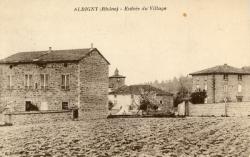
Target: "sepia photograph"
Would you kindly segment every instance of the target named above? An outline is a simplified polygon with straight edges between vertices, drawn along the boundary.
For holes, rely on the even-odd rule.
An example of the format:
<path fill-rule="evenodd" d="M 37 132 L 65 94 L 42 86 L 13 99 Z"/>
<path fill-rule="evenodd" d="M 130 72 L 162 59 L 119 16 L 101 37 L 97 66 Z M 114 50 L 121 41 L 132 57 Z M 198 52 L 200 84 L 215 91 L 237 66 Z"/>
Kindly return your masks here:
<path fill-rule="evenodd" d="M 122 1 L 110 0 L 14 0 L 10 1 L 0 0 L 0 157 L 141 157 L 250 157 L 250 0 L 156 0 L 152 1 L 138 0 L 126 0 Z"/>

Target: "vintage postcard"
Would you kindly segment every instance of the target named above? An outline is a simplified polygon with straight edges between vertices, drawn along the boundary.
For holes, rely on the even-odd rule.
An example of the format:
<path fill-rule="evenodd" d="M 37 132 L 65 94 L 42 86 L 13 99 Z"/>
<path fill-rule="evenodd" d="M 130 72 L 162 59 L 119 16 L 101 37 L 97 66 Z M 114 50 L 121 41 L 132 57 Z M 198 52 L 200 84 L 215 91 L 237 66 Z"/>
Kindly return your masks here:
<path fill-rule="evenodd" d="M 122 1 L 112 0 L 21 0 L 0 0 L 0 7 L 0 156 L 61 156 L 136 157 L 193 157 L 200 156 L 210 157 L 239 156 L 246 157 L 250 156 L 250 0 L 156 0 L 152 1 L 138 0 L 126 0 Z"/>

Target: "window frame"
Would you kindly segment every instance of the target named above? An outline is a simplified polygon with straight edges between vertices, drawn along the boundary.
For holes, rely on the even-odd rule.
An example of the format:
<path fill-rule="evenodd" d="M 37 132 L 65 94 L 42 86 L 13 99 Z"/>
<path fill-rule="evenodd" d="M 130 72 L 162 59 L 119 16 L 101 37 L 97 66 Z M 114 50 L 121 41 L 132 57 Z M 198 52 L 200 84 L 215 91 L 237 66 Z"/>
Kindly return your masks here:
<path fill-rule="evenodd" d="M 32 84 L 33 76 L 32 74 L 25 74 L 24 78 L 25 80 L 24 85 L 26 90 L 27 89 L 31 89 L 32 88 Z"/>
<path fill-rule="evenodd" d="M 66 74 L 62 74 L 61 77 L 62 81 L 61 79 L 61 89 L 64 90 L 70 90 L 70 74 L 68 73 Z"/>
<path fill-rule="evenodd" d="M 242 91 L 242 85 L 240 84 L 238 84 L 238 90 L 237 88 L 238 93 L 241 93 Z"/>
<path fill-rule="evenodd" d="M 48 89 L 49 79 L 49 74 L 45 73 L 41 73 L 40 76 L 40 85 L 41 89 L 45 89 L 44 90 Z"/>
<path fill-rule="evenodd" d="M 7 80 L 8 84 L 7 85 L 7 89 L 12 89 L 13 88 L 12 81 L 13 83 L 12 79 L 13 81 L 12 77 L 13 79 L 12 75 L 7 75 Z"/>
<path fill-rule="evenodd" d="M 230 80 L 229 79 L 228 77 L 229 75 L 228 74 L 224 74 L 223 76 L 223 80 L 226 81 Z"/>
<path fill-rule="evenodd" d="M 65 101 L 63 101 L 62 104 L 62 110 L 69 110 L 69 102 Z M 67 105 L 66 109 L 65 106 L 63 105 Z"/>
<path fill-rule="evenodd" d="M 238 81 L 242 81 L 242 74 L 238 74 Z"/>

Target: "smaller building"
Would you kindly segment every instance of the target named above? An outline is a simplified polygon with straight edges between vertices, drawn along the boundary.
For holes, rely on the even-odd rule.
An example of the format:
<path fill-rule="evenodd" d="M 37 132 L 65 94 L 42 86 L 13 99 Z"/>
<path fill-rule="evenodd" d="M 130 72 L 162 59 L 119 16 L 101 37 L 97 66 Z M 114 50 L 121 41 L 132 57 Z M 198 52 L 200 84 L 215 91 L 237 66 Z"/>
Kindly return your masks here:
<path fill-rule="evenodd" d="M 119 69 L 118 71 L 117 67 L 114 73 L 114 75 L 110 76 L 109 79 L 109 90 L 112 91 L 119 88 L 120 87 L 124 86 L 125 84 L 125 79 L 126 77 L 119 74 Z"/>
<path fill-rule="evenodd" d="M 192 75 L 193 83 L 192 82 L 193 87 L 193 91 L 201 90 L 205 90 L 207 94 L 207 97 L 205 103 L 219 103 L 227 101 L 228 102 L 233 102 L 250 101 L 250 72 L 249 67 L 238 68 L 230 66 L 226 64 L 222 65 L 220 65 L 199 71 L 189 74 Z"/>
<path fill-rule="evenodd" d="M 140 100 L 141 94 L 145 93 L 152 93 L 155 101 L 157 101 L 157 104 L 159 104 L 158 109 L 158 111 L 162 113 L 166 113 L 173 109 L 173 94 L 171 93 L 166 92 L 158 88 L 148 85 L 131 85 L 129 86 L 123 86 L 109 93 L 109 102 L 114 104 L 114 107 L 112 108 L 113 114 L 131 114 L 136 113 L 138 112 L 138 108 L 140 105 Z"/>

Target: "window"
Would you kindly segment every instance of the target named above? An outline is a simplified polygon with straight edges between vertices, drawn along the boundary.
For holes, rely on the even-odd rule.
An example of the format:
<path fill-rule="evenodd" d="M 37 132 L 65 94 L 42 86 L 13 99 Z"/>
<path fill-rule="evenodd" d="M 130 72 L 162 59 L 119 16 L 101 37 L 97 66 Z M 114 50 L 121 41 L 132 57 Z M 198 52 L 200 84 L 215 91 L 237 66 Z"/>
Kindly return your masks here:
<path fill-rule="evenodd" d="M 242 92 L 242 85 L 240 83 L 238 86 L 238 92 Z"/>
<path fill-rule="evenodd" d="M 196 91 L 200 91 L 200 87 L 198 83 L 196 86 Z"/>
<path fill-rule="evenodd" d="M 208 101 L 207 96 L 204 101 L 204 102 L 206 105 Z"/>
<path fill-rule="evenodd" d="M 30 89 L 32 85 L 32 75 L 28 74 L 25 74 L 25 87 L 26 89 Z"/>
<path fill-rule="evenodd" d="M 204 90 L 207 91 L 207 84 L 204 85 Z"/>
<path fill-rule="evenodd" d="M 62 82 L 61 86 L 63 90 L 69 90 L 69 76 L 71 75 L 67 74 L 66 75 L 62 75 Z"/>
<path fill-rule="evenodd" d="M 41 89 L 47 89 L 48 86 L 49 76 L 48 74 L 42 74 L 40 75 L 41 85 Z"/>
<path fill-rule="evenodd" d="M 38 111 L 39 110 L 37 106 L 31 103 L 31 101 L 26 101 L 25 104 L 25 111 Z"/>
<path fill-rule="evenodd" d="M 238 81 L 242 81 L 242 75 L 238 75 Z"/>
<path fill-rule="evenodd" d="M 224 92 L 227 92 L 228 90 L 228 86 L 226 85 L 224 85 Z"/>
<path fill-rule="evenodd" d="M 9 75 L 7 77 L 8 85 L 7 83 L 7 88 L 10 89 L 12 88 L 12 77 L 13 76 Z"/>
<path fill-rule="evenodd" d="M 243 97 L 241 96 L 236 96 L 237 100 L 237 102 L 242 102 L 243 101 Z"/>
<path fill-rule="evenodd" d="M 228 74 L 224 74 L 223 77 L 224 81 L 228 81 Z"/>
<path fill-rule="evenodd" d="M 68 110 L 69 109 L 68 102 L 62 102 L 62 110 Z"/>

